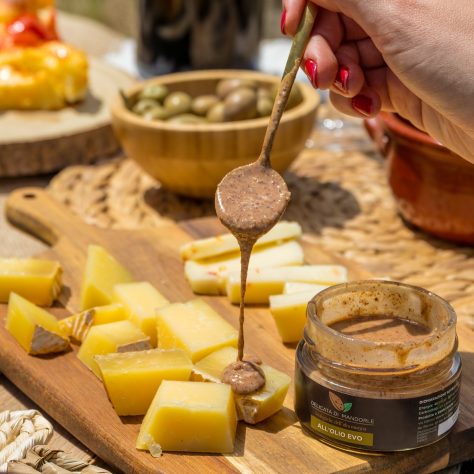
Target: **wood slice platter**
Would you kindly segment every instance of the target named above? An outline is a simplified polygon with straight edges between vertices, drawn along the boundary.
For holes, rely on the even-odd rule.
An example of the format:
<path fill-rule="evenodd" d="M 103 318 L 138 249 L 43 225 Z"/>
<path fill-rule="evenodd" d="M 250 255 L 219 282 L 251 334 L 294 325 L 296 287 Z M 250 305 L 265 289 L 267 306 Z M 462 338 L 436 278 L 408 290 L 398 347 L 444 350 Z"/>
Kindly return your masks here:
<path fill-rule="evenodd" d="M 109 114 L 109 103 L 116 96 L 119 88 L 127 88 L 134 82 L 130 76 L 89 55 L 89 86 L 85 100 L 77 105 L 54 111 L 4 111 L 0 113 L 0 177 L 8 177 L 32 175 L 52 172 L 63 168 L 71 164 L 85 164 L 116 153 L 120 147 L 112 131 Z"/>
<path fill-rule="evenodd" d="M 133 448 L 142 417 L 118 417 L 109 402 L 102 384 L 75 356 L 76 349 L 64 354 L 51 357 L 30 357 L 0 324 L 0 370 L 47 413 L 83 443 L 117 470 L 136 474 L 169 473 L 224 473 L 228 472 L 263 473 L 311 472 L 326 473 L 336 472 L 427 473 L 474 457 L 474 407 L 471 401 L 474 388 L 474 339 L 470 330 L 462 324 L 458 327 L 459 343 L 464 365 L 460 418 L 453 433 L 437 444 L 413 451 L 385 456 L 356 455 L 336 450 L 303 433 L 293 411 L 293 389 L 288 395 L 283 409 L 273 417 L 255 426 L 239 423 L 234 454 L 228 455 L 213 455 L 166 453 L 158 460 Z M 199 219 L 179 225 L 167 223 L 152 229 L 140 230 L 106 230 L 87 225 L 42 190 L 31 188 L 15 191 L 7 201 L 7 216 L 12 223 L 53 246 L 45 255 L 60 261 L 64 269 L 64 289 L 58 306 L 52 311 L 60 317 L 77 308 L 80 282 L 88 243 L 102 244 L 139 279 L 150 280 L 170 301 L 185 301 L 194 297 L 185 279 L 178 251 L 179 246 L 193 238 L 208 236 L 223 231 L 215 218 Z M 276 368 L 293 376 L 295 345 L 282 345 L 267 308 L 249 308 L 246 324 L 246 339 L 249 351 Z M 347 265 L 351 279 L 367 278 L 367 272 L 354 264 L 323 252 L 307 236 L 302 240 L 308 263 L 338 262 Z M 233 325 L 237 326 L 238 308 L 229 304 L 225 297 L 204 298 Z M 5 318 L 6 306 L 0 305 L 0 318 Z"/>

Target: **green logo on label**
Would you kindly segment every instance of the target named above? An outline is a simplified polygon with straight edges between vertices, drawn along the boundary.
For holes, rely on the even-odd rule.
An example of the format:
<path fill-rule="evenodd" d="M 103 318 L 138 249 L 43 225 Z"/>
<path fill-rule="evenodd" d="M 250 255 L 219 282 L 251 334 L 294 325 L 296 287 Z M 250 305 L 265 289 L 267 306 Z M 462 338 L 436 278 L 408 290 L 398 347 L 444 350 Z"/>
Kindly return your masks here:
<path fill-rule="evenodd" d="M 350 411 L 352 407 L 352 403 L 344 403 L 343 407 L 344 405 L 343 413 L 346 413 Z"/>
<path fill-rule="evenodd" d="M 344 403 L 340 397 L 334 393 L 330 391 L 329 392 L 329 398 L 331 403 L 335 409 L 341 412 L 346 413 L 350 411 L 352 407 L 352 403 Z"/>

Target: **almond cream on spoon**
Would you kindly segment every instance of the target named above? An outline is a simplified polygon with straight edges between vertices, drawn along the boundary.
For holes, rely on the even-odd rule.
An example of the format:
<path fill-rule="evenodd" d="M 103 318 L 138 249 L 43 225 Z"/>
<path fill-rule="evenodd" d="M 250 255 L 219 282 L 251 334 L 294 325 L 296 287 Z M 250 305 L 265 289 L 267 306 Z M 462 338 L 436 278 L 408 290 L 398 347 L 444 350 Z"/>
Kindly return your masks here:
<path fill-rule="evenodd" d="M 264 373 L 255 362 L 243 360 L 244 346 L 244 305 L 248 267 L 252 249 L 257 239 L 271 229 L 283 215 L 290 199 L 290 193 L 282 177 L 271 166 L 270 154 L 277 129 L 288 100 L 301 60 L 313 26 L 317 11 L 314 4 L 309 3 L 306 7 L 292 45 L 267 128 L 260 156 L 255 162 L 238 168 L 228 173 L 218 185 L 215 198 L 216 215 L 237 239 L 241 253 L 241 286 L 238 351 L 237 361 L 228 366 L 224 372 L 223 382 L 231 384 L 234 391 L 241 394 L 250 393 L 262 387 L 265 383 Z"/>

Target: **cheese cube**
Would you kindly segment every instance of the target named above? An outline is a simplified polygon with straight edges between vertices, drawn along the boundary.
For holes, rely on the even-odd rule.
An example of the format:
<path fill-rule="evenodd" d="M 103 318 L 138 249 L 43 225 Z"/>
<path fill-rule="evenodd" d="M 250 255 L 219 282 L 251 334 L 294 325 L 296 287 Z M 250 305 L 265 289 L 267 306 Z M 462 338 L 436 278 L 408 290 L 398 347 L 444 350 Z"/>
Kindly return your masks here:
<path fill-rule="evenodd" d="M 240 252 L 224 257 L 198 261 L 188 260 L 185 264 L 185 275 L 193 291 L 198 294 L 225 294 L 226 288 L 226 279 L 230 271 L 240 273 Z M 303 249 L 296 241 L 290 241 L 279 245 L 264 247 L 253 251 L 252 254 L 249 267 L 256 270 L 268 267 L 302 264 L 304 260 Z"/>
<path fill-rule="evenodd" d="M 61 280 L 62 270 L 59 263 L 55 261 L 32 259 L 0 258 L 0 303 L 7 303 L 9 299 L 10 293 L 15 293 L 40 306 L 50 306 L 59 295 L 61 288 Z"/>
<path fill-rule="evenodd" d="M 180 255 L 183 260 L 198 260 L 206 258 L 219 256 L 228 253 L 234 252 L 239 252 L 239 246 L 235 237 L 232 234 L 228 233 L 205 239 L 196 240 L 183 245 L 180 249 Z M 297 222 L 280 221 L 268 232 L 257 240 L 254 247 L 257 248 L 267 244 L 281 243 L 286 240 L 293 239 L 300 237 L 302 233 L 301 227 Z"/>
<path fill-rule="evenodd" d="M 114 299 L 124 305 L 128 312 L 128 318 L 147 335 L 150 337 L 151 346 L 156 347 L 157 343 L 156 314 L 157 309 L 169 304 L 169 301 L 148 282 L 134 282 L 130 283 L 119 284 L 114 287 Z"/>
<path fill-rule="evenodd" d="M 319 292 L 314 290 L 303 292 L 299 292 L 291 294 L 276 295 L 270 296 L 270 311 L 275 321 L 279 333 L 284 343 L 298 342 L 303 336 L 304 329 L 306 322 L 306 310 L 308 302 Z M 321 286 L 319 291 L 321 291 L 327 287 Z"/>
<path fill-rule="evenodd" d="M 183 350 L 177 349 L 168 350 L 155 349 L 143 351 L 107 354 L 95 356 L 95 360 L 100 369 L 101 375 L 109 397 L 115 410 L 119 416 L 144 415 L 147 411 L 159 387 L 163 380 L 189 380 L 192 368 L 192 363 L 189 357 Z"/>
<path fill-rule="evenodd" d="M 98 306 L 70 316 L 59 321 L 59 325 L 64 335 L 68 336 L 77 342 L 82 342 L 90 328 L 94 325 L 104 324 L 119 321 L 125 319 L 127 314 L 123 305 L 117 303 L 104 306 Z"/>
<path fill-rule="evenodd" d="M 245 302 L 251 304 L 261 304 L 268 303 L 269 296 L 282 293 L 285 283 L 290 281 L 301 282 L 316 283 L 327 286 L 347 281 L 347 271 L 345 267 L 337 265 L 308 265 L 304 266 L 293 266 L 257 269 L 250 269 L 248 275 Z M 229 274 L 227 281 L 227 296 L 232 303 L 237 304 L 240 302 L 240 272 L 233 272 Z"/>
<path fill-rule="evenodd" d="M 238 332 L 203 300 L 198 299 L 185 303 L 175 303 L 160 309 L 157 313 L 158 339 L 158 347 L 163 349 L 180 348 L 186 351 L 194 363 L 214 351 L 226 346 L 237 347 Z"/>
<path fill-rule="evenodd" d="M 136 447 L 143 450 L 154 444 L 160 445 L 163 451 L 175 451 L 221 453 L 233 453 L 237 421 L 232 390 L 229 385 L 198 382 L 172 381 L 163 381 L 143 421 L 137 441 Z"/>
<path fill-rule="evenodd" d="M 321 285 L 309 283 L 291 282 L 285 282 L 283 290 L 283 294 L 291 294 L 299 292 L 305 292 L 314 291 L 315 294 L 319 293 L 323 289 L 327 288 L 328 286 Z"/>
<path fill-rule="evenodd" d="M 97 306 L 102 306 L 112 303 L 113 297 L 113 289 L 116 284 L 129 282 L 133 281 L 131 274 L 111 255 L 103 248 L 97 245 L 89 245 L 87 253 L 87 258 L 81 288 L 81 296 L 80 309 L 85 310 Z"/>
<path fill-rule="evenodd" d="M 6 328 L 24 349 L 28 353 L 34 355 L 51 353 L 65 351 L 69 346 L 69 340 L 62 334 L 57 319 L 45 310 L 28 301 L 15 293 L 10 294 L 7 316 L 6 319 Z"/>
<path fill-rule="evenodd" d="M 127 320 L 94 326 L 89 331 L 77 354 L 78 358 L 100 378 L 100 374 L 99 367 L 93 358 L 97 355 L 101 355 L 116 352 L 124 352 L 139 351 L 151 349 L 149 338 L 133 324 Z"/>
<path fill-rule="evenodd" d="M 243 420 L 248 423 L 253 424 L 257 423 L 271 416 L 281 409 L 291 381 L 289 376 L 263 363 L 261 367 L 265 375 L 265 385 L 259 390 L 251 394 L 245 395 L 234 394 L 238 418 Z M 225 368 L 237 359 L 237 349 L 228 347 L 210 354 L 195 364 L 191 378 L 198 381 L 220 382 Z"/>

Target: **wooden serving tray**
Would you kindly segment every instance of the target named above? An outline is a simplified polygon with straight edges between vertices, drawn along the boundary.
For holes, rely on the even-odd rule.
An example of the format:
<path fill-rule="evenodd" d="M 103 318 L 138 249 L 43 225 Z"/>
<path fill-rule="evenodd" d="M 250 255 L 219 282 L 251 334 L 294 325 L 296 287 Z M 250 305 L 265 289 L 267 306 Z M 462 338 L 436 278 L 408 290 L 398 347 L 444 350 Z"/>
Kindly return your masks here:
<path fill-rule="evenodd" d="M 65 354 L 48 357 L 29 357 L 4 328 L 0 327 L 0 368 L 8 378 L 53 418 L 110 465 L 127 473 L 151 474 L 158 473 L 206 473 L 247 472 L 264 473 L 313 472 L 324 473 L 337 472 L 418 473 L 429 472 L 474 457 L 474 409 L 471 402 L 474 385 L 474 342 L 470 330 L 461 325 L 458 330 L 464 369 L 460 419 L 453 434 L 434 445 L 410 452 L 384 456 L 355 455 L 334 449 L 303 433 L 293 411 L 293 388 L 287 397 L 284 408 L 271 418 L 255 426 L 239 424 L 234 453 L 230 455 L 213 455 L 166 453 L 158 460 L 134 448 L 141 417 L 118 418 L 109 401 L 102 384 L 75 356 L 76 349 Z M 155 229 L 137 231 L 105 230 L 86 225 L 41 189 L 30 188 L 13 192 L 7 203 L 7 216 L 12 223 L 52 245 L 52 249 L 43 256 L 59 259 L 64 269 L 64 290 L 59 301 L 69 312 L 77 309 L 80 282 L 88 243 L 102 244 L 132 271 L 137 279 L 150 280 L 170 301 L 185 301 L 194 297 L 184 278 L 183 266 L 178 253 L 179 246 L 192 238 L 208 236 L 224 230 L 213 217 L 181 225 L 165 224 Z M 249 308 L 246 324 L 247 350 L 278 369 L 292 375 L 294 366 L 294 345 L 281 344 L 268 308 Z M 304 236 L 303 243 L 308 263 L 338 262 L 348 266 L 351 279 L 368 277 L 367 272 L 348 262 L 323 253 Z M 229 304 L 225 297 L 204 298 L 231 323 L 237 327 L 238 308 Z M 65 309 L 59 306 L 52 311 L 59 316 L 67 314 Z M 6 305 L 0 305 L 1 318 L 5 317 Z"/>

